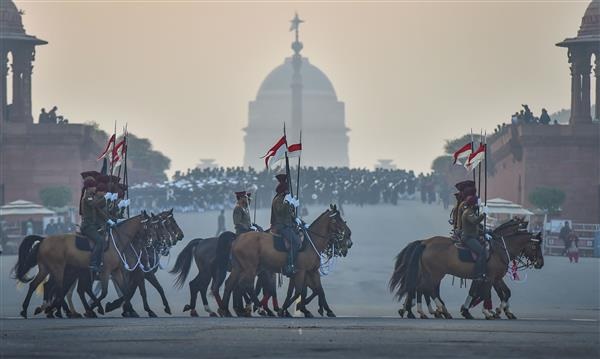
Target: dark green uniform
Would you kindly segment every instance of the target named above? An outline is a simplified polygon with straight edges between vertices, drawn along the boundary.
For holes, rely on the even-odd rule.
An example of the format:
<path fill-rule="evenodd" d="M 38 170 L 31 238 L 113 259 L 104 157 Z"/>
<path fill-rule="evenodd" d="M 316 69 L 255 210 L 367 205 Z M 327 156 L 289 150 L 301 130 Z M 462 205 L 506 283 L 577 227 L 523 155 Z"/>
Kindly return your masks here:
<path fill-rule="evenodd" d="M 475 265 L 475 277 L 478 278 L 485 276 L 486 268 L 486 255 L 484 246 L 479 241 L 480 230 L 479 225 L 486 215 L 482 214 L 477 215 L 474 208 L 469 206 L 464 206 L 461 218 L 462 242 L 478 255 Z"/>
<path fill-rule="evenodd" d="M 106 210 L 106 200 L 102 195 L 94 194 L 86 191 L 81 201 L 82 215 L 81 232 L 89 238 L 93 240 L 95 244 L 92 254 L 90 263 L 90 267 L 97 268 L 101 265 L 103 244 L 103 238 L 100 234 L 99 231 L 103 229 L 107 222 L 110 218 Z"/>
<path fill-rule="evenodd" d="M 299 236 L 296 229 L 295 214 L 295 207 L 285 201 L 286 193 L 278 193 L 274 198 L 272 202 L 271 219 L 271 228 L 277 234 L 282 236 L 288 240 L 290 244 L 290 249 L 288 255 L 288 264 L 284 271 L 284 275 L 292 276 L 295 272 L 295 256 L 296 252 L 299 248 Z"/>
<path fill-rule="evenodd" d="M 236 233 L 237 236 L 241 234 L 253 230 L 250 228 L 252 225 L 250 215 L 247 209 L 238 204 L 235 207 L 233 213 L 233 221 Z"/>

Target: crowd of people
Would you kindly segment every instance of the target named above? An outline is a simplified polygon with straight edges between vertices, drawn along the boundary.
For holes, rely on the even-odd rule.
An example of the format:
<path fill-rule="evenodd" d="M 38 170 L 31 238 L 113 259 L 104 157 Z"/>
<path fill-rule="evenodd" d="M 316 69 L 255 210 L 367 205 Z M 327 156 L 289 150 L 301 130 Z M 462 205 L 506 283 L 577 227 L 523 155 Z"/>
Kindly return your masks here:
<path fill-rule="evenodd" d="M 38 118 L 38 123 L 41 124 L 68 124 L 70 120 L 66 119 L 63 115 L 58 115 L 57 112 L 58 108 L 57 106 L 53 106 L 53 108 L 48 112 L 47 113 L 45 108 L 42 108 L 40 114 Z"/>
<path fill-rule="evenodd" d="M 519 111 L 512 115 L 511 119 L 511 123 L 516 124 L 523 123 L 527 124 L 536 123 L 545 125 L 549 125 L 551 123 L 551 119 L 546 109 L 544 108 L 541 109 L 541 115 L 538 117 L 534 116 L 533 112 L 532 112 L 527 104 L 522 104 L 523 109 Z"/>
<path fill-rule="evenodd" d="M 150 183 L 137 184 L 129 187 L 132 208 L 145 208 L 158 210 L 172 208 L 182 212 L 199 212 L 210 210 L 231 209 L 235 203 L 234 192 L 246 190 L 254 194 L 256 205 L 260 208 L 270 208 L 274 188 L 276 183 L 273 171 L 246 169 L 241 167 L 192 169 L 185 173 L 177 172 L 172 180 L 154 184 Z M 415 175 L 413 171 L 391 169 L 325 168 L 303 167 L 300 176 L 300 202 L 308 205 L 351 204 L 362 206 L 385 203 L 395 205 L 401 200 L 415 200 L 420 198 L 423 202 L 432 203 L 444 199 L 439 194 L 445 193 L 444 186 L 431 175 Z M 295 195 L 298 189 L 296 171 L 292 170 L 292 189 Z"/>

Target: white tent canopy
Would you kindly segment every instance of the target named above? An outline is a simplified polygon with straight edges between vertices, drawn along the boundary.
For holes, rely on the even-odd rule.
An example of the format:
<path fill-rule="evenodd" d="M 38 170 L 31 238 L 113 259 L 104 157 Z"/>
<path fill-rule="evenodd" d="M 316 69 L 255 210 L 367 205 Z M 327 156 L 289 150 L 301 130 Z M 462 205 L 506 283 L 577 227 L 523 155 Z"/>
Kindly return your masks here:
<path fill-rule="evenodd" d="M 490 214 L 503 214 L 511 216 L 530 216 L 535 214 L 520 205 L 501 198 L 495 198 L 487 201 L 487 205 Z"/>
<path fill-rule="evenodd" d="M 0 207 L 0 216 L 21 215 L 45 215 L 52 216 L 56 214 L 55 212 L 40 205 L 28 201 L 22 200 L 17 200 Z"/>

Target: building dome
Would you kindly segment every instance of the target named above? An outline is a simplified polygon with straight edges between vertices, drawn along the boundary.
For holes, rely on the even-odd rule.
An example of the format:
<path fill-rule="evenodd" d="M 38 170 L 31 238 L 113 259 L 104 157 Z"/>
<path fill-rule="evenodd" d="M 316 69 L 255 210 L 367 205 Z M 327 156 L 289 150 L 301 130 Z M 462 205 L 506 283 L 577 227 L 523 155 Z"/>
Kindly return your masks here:
<path fill-rule="evenodd" d="M 25 32 L 22 21 L 21 14 L 12 0 L 0 0 L 0 34 L 24 34 Z"/>
<path fill-rule="evenodd" d="M 272 70 L 262 83 L 257 94 L 257 99 L 262 98 L 280 95 L 290 96 L 293 71 L 292 58 L 286 58 L 283 64 Z M 302 91 L 305 96 L 317 95 L 322 96 L 331 96 L 337 99 L 334 87 L 326 75 L 318 68 L 310 63 L 308 59 L 303 57 L 301 70 L 302 82 L 303 87 Z"/>
<path fill-rule="evenodd" d="M 581 26 L 578 32 L 578 36 L 596 35 L 600 34 L 600 0 L 593 0 L 589 5 L 586 10 L 582 20 Z"/>

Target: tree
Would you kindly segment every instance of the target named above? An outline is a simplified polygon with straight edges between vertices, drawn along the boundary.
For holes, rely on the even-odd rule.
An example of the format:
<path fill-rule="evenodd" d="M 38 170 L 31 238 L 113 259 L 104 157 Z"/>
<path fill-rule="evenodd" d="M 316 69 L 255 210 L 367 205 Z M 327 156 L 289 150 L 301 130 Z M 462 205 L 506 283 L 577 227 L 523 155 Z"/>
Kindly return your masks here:
<path fill-rule="evenodd" d="M 556 214 L 560 211 L 561 204 L 563 204 L 566 196 L 564 192 L 561 189 L 548 187 L 538 187 L 529 194 L 528 198 L 531 203 L 537 207 L 548 212 L 549 215 Z"/>
<path fill-rule="evenodd" d="M 432 162 L 431 169 L 435 172 L 440 174 L 444 174 L 450 170 L 453 163 L 453 157 L 449 155 L 443 155 L 434 159 L 433 164 Z"/>
<path fill-rule="evenodd" d="M 131 161 L 132 166 L 136 169 L 144 169 L 150 173 L 151 177 L 156 177 L 157 179 L 166 180 L 165 171 L 169 169 L 171 160 L 160 152 L 153 149 L 151 142 L 147 139 L 138 137 L 130 133 L 129 132 L 128 143 L 128 161 Z M 145 180 L 143 177 L 136 180 Z"/>
<path fill-rule="evenodd" d="M 50 208 L 58 208 L 67 206 L 71 201 L 72 196 L 71 189 L 65 186 L 50 186 L 52 187 L 47 187 L 40 190 L 39 195 L 41 199 L 44 206 Z"/>

